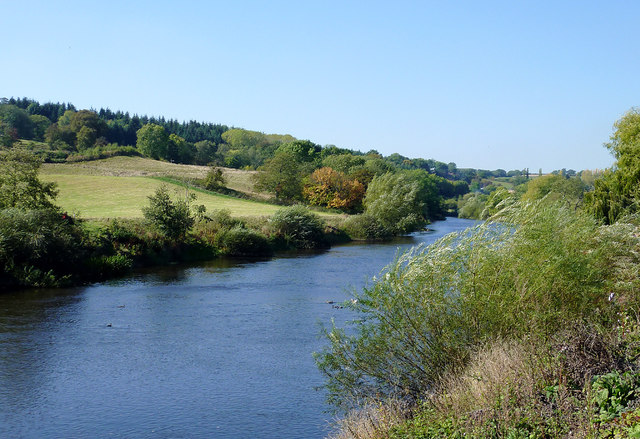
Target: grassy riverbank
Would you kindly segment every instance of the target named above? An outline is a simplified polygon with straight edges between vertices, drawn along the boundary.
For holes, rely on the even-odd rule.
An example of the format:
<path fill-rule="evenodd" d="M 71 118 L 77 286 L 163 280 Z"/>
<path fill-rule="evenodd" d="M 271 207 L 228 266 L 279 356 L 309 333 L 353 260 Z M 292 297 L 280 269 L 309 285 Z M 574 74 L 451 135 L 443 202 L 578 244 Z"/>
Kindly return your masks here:
<path fill-rule="evenodd" d="M 356 294 L 350 306 L 357 315 L 347 328 L 328 328 L 324 352 L 317 354 L 318 365 L 326 377 L 331 401 L 348 412 L 336 439 L 412 438 L 431 439 L 448 438 L 640 438 L 640 231 L 637 215 L 611 225 L 602 225 L 586 213 L 565 204 L 544 200 L 537 202 L 512 205 L 490 221 L 460 234 L 445 237 L 426 249 L 416 249 L 390 264 L 371 286 Z"/>

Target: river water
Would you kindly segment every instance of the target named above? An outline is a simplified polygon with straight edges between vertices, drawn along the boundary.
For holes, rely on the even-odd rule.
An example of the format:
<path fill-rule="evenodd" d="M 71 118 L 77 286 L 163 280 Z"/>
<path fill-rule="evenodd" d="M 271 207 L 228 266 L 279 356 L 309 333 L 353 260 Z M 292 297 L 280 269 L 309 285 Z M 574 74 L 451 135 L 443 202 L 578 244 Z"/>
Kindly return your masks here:
<path fill-rule="evenodd" d="M 173 266 L 140 272 L 123 279 L 72 289 L 26 291 L 0 295 L 0 438 L 322 438 L 328 434 L 332 418 L 323 391 L 315 389 L 324 382 L 313 361 L 312 352 L 320 350 L 325 342 L 318 337 L 320 321 L 328 325 L 333 318 L 339 325 L 350 318 L 349 312 L 326 302 L 348 300 L 350 290 L 361 288 L 403 249 L 424 242 L 429 243 L 446 234 L 475 224 L 468 220 L 452 218 L 430 225 L 433 230 L 383 244 L 347 244 L 323 252 L 262 260 L 218 260 L 199 265 Z"/>

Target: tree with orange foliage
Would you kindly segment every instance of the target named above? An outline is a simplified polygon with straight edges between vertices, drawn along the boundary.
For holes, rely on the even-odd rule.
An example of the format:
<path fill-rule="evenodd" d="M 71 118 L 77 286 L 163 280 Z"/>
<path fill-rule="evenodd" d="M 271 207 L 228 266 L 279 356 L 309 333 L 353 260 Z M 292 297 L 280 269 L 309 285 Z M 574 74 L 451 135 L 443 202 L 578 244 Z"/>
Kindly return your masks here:
<path fill-rule="evenodd" d="M 309 183 L 304 187 L 303 191 L 304 197 L 308 200 L 309 204 L 340 209 L 346 211 L 356 211 L 361 210 L 363 200 L 366 190 L 365 186 L 357 180 L 351 180 L 341 172 L 336 171 L 329 167 L 324 167 L 314 171 L 309 178 Z"/>

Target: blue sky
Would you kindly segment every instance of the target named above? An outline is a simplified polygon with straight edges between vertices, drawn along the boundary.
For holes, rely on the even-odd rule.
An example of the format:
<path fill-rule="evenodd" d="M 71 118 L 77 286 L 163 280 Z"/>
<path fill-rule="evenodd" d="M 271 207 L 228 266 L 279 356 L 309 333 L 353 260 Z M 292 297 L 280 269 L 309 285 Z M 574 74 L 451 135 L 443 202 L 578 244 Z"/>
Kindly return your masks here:
<path fill-rule="evenodd" d="M 329 144 L 366 151 L 375 149 L 386 155 L 392 153 L 456 163 L 460 167 L 491 169 L 589 169 L 610 167 L 614 160 L 602 144 L 610 138 L 613 123 L 632 107 L 640 105 L 640 43 L 636 27 L 640 17 L 640 1 L 577 2 L 543 1 L 466 2 L 286 1 L 154 1 L 66 2 L 0 0 L 0 36 L 3 40 L 0 97 L 28 97 L 44 102 L 72 102 L 79 108 L 102 107 L 176 119 L 212 122 L 270 133 L 286 133 L 324 145 Z"/>

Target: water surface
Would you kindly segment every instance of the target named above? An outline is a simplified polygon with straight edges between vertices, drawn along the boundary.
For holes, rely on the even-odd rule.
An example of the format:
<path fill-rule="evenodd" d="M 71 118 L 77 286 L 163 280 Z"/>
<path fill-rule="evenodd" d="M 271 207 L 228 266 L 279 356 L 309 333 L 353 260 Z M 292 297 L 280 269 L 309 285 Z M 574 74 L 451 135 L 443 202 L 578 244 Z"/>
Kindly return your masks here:
<path fill-rule="evenodd" d="M 75 289 L 39 290 L 0 295 L 0 437 L 15 438 L 320 438 L 326 436 L 331 419 L 323 392 L 314 389 L 323 383 L 311 355 L 325 344 L 319 337 L 319 321 L 328 324 L 333 317 L 339 325 L 350 317 L 349 312 L 326 302 L 347 300 L 351 289 L 361 287 L 395 257 L 397 251 L 419 243 L 432 242 L 447 233 L 473 225 L 472 221 L 451 218 L 431 225 L 432 231 L 384 244 L 347 244 L 322 252 L 261 260 L 218 260 L 195 266 L 172 266 L 140 272 L 120 280 Z"/>

